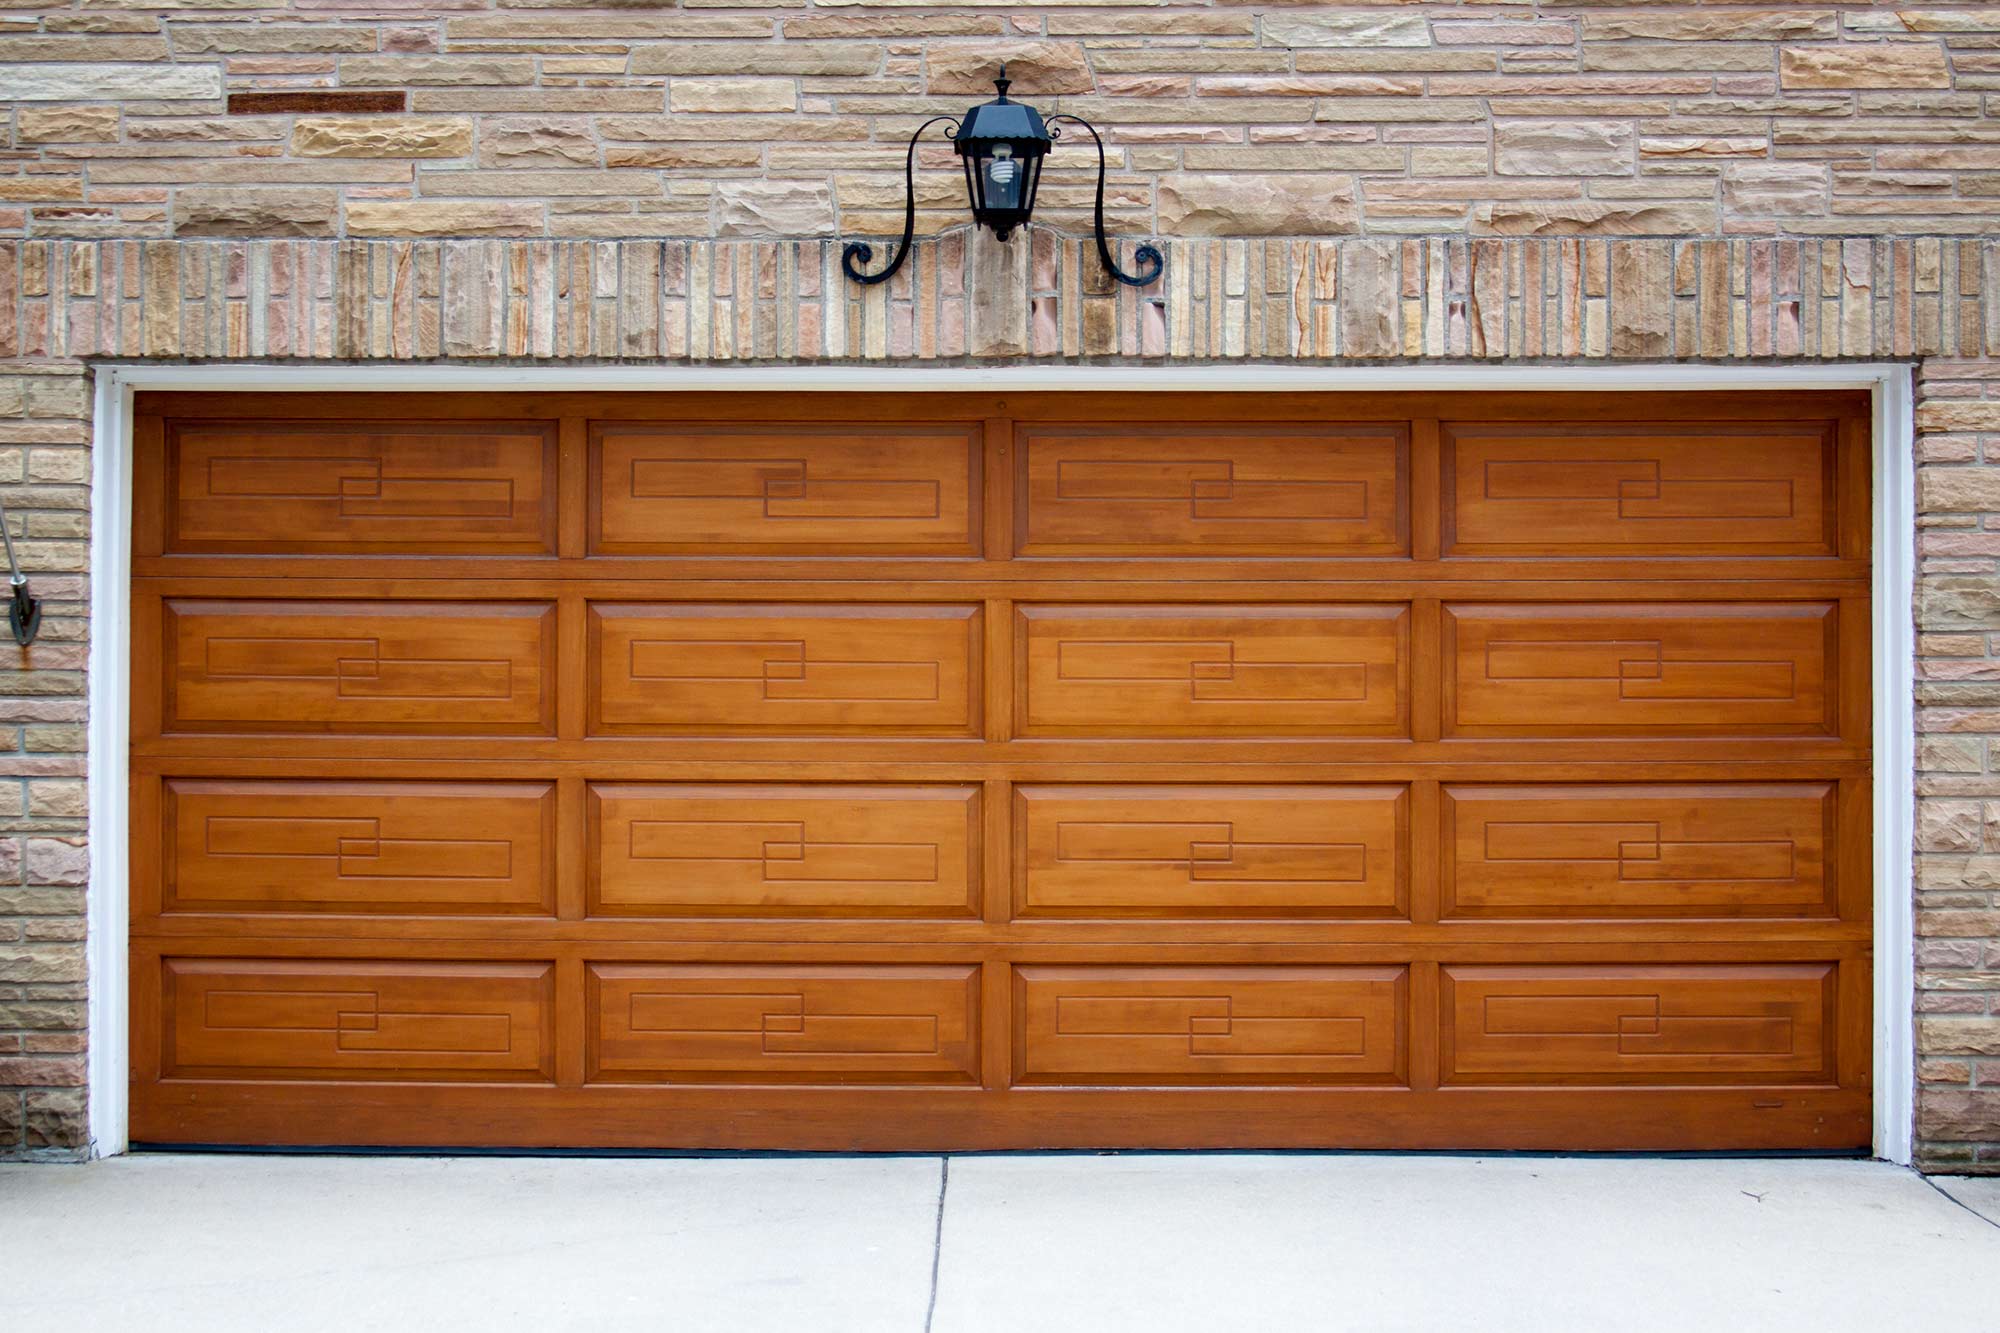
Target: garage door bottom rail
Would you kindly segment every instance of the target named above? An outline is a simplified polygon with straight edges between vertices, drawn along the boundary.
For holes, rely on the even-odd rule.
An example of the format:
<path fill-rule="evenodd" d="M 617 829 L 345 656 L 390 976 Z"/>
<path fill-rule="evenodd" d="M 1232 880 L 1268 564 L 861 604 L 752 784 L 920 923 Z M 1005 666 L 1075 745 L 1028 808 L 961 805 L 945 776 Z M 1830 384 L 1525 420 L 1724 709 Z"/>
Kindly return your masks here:
<path fill-rule="evenodd" d="M 1368 1149 L 1532 1151 L 1856 1151 L 1870 1144 L 1870 1107 L 1851 1091 L 1828 1088 L 1664 1089 L 1228 1090 L 1035 1089 L 1000 1092 L 887 1089 L 786 1089 L 748 1095 L 741 1089 L 528 1089 L 240 1084 L 219 1083 L 145 1088 L 133 1106 L 134 1142 L 140 1146 L 381 1147 L 908 1152 L 1058 1149 Z"/>

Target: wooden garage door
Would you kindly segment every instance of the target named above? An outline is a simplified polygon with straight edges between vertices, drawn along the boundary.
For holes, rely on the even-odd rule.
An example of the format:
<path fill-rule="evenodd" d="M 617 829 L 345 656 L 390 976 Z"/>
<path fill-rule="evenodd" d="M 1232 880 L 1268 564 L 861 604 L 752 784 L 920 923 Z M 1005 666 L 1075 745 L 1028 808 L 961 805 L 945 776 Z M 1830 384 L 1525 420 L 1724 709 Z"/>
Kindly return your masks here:
<path fill-rule="evenodd" d="M 759 395 L 147 396 L 138 412 L 133 640 L 133 1135 L 153 1143 L 958 1149 L 1091 1145 L 1613 1149 L 1864 1147 L 1869 1137 L 1869 631 L 1865 401 L 1845 395 Z"/>

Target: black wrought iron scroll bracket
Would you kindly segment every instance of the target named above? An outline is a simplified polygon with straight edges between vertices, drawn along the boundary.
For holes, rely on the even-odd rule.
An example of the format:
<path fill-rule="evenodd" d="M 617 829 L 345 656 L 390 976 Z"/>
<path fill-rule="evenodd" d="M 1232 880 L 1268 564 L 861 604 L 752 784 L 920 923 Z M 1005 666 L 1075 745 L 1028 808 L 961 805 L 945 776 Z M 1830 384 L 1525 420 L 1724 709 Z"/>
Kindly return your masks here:
<path fill-rule="evenodd" d="M 1105 219 L 1106 158 L 1102 140 L 1092 124 L 1080 117 L 1069 113 L 1057 113 L 1046 118 L 1051 137 L 1060 140 L 1062 132 L 1055 122 L 1068 121 L 1077 124 L 1090 134 L 1096 146 L 1099 160 L 1099 173 L 1095 203 L 1095 237 L 1101 262 L 1105 270 L 1120 283 L 1135 287 L 1150 285 L 1160 277 L 1164 266 L 1164 257 L 1156 247 L 1149 243 L 1142 244 L 1133 252 L 1139 271 L 1135 274 L 1128 274 L 1119 268 L 1113 257 L 1108 240 Z"/>
<path fill-rule="evenodd" d="M 841 263 L 846 277 L 862 285 L 876 285 L 887 281 L 894 276 L 908 257 L 913 239 L 916 208 L 914 194 L 914 158 L 921 136 L 933 125 L 943 122 L 951 127 L 944 133 L 947 139 L 955 138 L 958 130 L 958 120 L 948 116 L 939 116 L 927 121 L 913 134 L 906 156 L 906 213 L 902 237 L 895 254 L 884 269 L 872 275 L 863 273 L 857 265 L 869 263 L 874 255 L 873 247 L 864 241 L 851 241 L 843 248 Z"/>
<path fill-rule="evenodd" d="M 10 593 L 7 615 L 10 630 L 17 643 L 24 647 L 33 643 L 38 635 L 42 617 L 42 604 L 29 591 L 27 580 L 21 569 L 15 554 L 11 533 L 4 505 L 0 505 L 0 541 L 4 541 L 6 559 L 9 573 Z"/>

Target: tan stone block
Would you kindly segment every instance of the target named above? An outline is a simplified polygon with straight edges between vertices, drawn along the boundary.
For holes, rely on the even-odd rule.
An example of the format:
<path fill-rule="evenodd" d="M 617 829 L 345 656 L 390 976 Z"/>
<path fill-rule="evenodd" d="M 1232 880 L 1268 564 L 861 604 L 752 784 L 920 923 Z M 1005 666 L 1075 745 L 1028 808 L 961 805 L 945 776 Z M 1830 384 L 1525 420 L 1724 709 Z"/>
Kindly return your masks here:
<path fill-rule="evenodd" d="M 1392 49 L 1372 48 L 1352 50 L 1336 49 L 1300 49 L 1293 57 L 1293 68 L 1301 72 L 1345 72 L 1370 73 L 1491 71 L 1497 68 L 1497 56 L 1490 52 L 1455 49 Z"/>
<path fill-rule="evenodd" d="M 1922 800 L 1917 803 L 1916 844 L 1919 850 L 1930 852 L 1979 852 L 1982 848 L 1982 807 L 1977 801 L 1959 800 Z"/>
<path fill-rule="evenodd" d="M 1770 72 L 1772 60 L 1771 48 L 1763 43 L 1690 43 L 1585 45 L 1580 68 L 1587 71 L 1665 71 Z"/>
<path fill-rule="evenodd" d="M 1990 577 L 1955 575 L 1928 575 L 1918 580 L 1916 603 L 1917 626 L 1926 631 L 1978 630 L 2000 630 L 2000 581 Z"/>
<path fill-rule="evenodd" d="M 1918 1104 L 1918 1133 L 1927 1140 L 2000 1142 L 2000 1089 L 1969 1091 L 1935 1091 L 1926 1089 L 1920 1093 Z"/>
<path fill-rule="evenodd" d="M 1255 16 L 1249 13 L 1157 12 L 1142 14 L 1104 12 L 1095 14 L 1054 13 L 1044 20 L 1050 35 L 1135 36 L 1203 35 L 1208 36 L 1248 36 L 1254 33 Z"/>
<path fill-rule="evenodd" d="M 117 140 L 119 131 L 120 115 L 118 108 L 107 106 L 38 106 L 24 105 L 16 112 L 16 140 L 24 144 L 100 142 Z"/>
<path fill-rule="evenodd" d="M 825 182 L 790 181 L 726 180 L 717 182 L 714 192 L 714 233 L 719 236 L 803 237 L 836 235 L 837 228 L 832 190 Z"/>
<path fill-rule="evenodd" d="M 1826 167 L 1817 164 L 1795 163 L 1745 163 L 1728 165 L 1723 171 L 1723 196 L 1725 207 L 1733 213 L 1763 216 L 1790 216 L 1816 214 L 1824 211 L 1827 201 L 1828 182 Z"/>
<path fill-rule="evenodd" d="M 662 89 L 655 88 L 559 88 L 415 90 L 410 97 L 410 110 L 421 113 L 462 114 L 485 113 L 551 115 L 571 113 L 658 113 L 664 105 Z"/>
<path fill-rule="evenodd" d="M 1634 173 L 1634 131 L 1629 124 L 1613 122 L 1517 121 L 1497 124 L 1494 133 L 1494 168 L 1502 175 L 1590 176 Z"/>
<path fill-rule="evenodd" d="M 1950 88 L 1952 81 L 1941 46 L 1934 42 L 1912 43 L 1886 42 L 1823 47 L 1786 47 L 1780 50 L 1780 86 L 1787 89 Z"/>
<path fill-rule="evenodd" d="M 1635 8 L 1600 14 L 1590 12 L 1582 16 L 1582 34 L 1585 42 L 1626 39 L 1652 39 L 1681 42 L 1829 39 L 1839 36 L 1839 18 L 1830 7 L 1817 10 L 1750 10 L 1730 8 L 1707 11 L 1651 13 Z"/>
<path fill-rule="evenodd" d="M 674 39 L 745 37 L 768 38 L 774 30 L 774 20 L 762 17 L 681 14 L 668 13 L 567 14 L 547 17 L 503 13 L 452 17 L 445 22 L 447 39 L 492 41 L 506 38 L 569 40 L 613 38 Z"/>
<path fill-rule="evenodd" d="M 1573 234 L 1638 236 L 1708 234 L 1715 229 L 1717 218 L 1713 205 L 1677 201 L 1616 203 L 1559 200 L 1542 202 L 1496 202 L 1474 206 L 1469 226 L 1475 234 L 1530 236 Z"/>
<path fill-rule="evenodd" d="M 543 209 L 540 203 L 516 202 L 400 201 L 349 201 L 346 207 L 346 230 L 354 236 L 466 236 L 539 235 L 543 229 Z"/>
<path fill-rule="evenodd" d="M 1092 65 L 1099 74 L 1185 72 L 1201 74 L 1287 72 L 1291 67 L 1290 57 L 1282 50 L 1219 50 L 1211 48 L 1187 49 L 1143 46 L 1126 49 L 1098 49 L 1091 54 Z"/>
<path fill-rule="evenodd" d="M 1310 175 L 1183 175 L 1163 178 L 1158 187 L 1159 226 L 1164 233 L 1176 236 L 1221 235 L 1329 235 L 1359 230 L 1359 220 L 1351 178 Z"/>
<path fill-rule="evenodd" d="M 749 115 L 709 118 L 655 115 L 604 116 L 595 121 L 598 132 L 609 140 L 653 142 L 739 140 L 766 142 L 802 141 L 811 142 L 868 140 L 870 132 L 865 120 L 849 116 L 757 116 Z"/>
<path fill-rule="evenodd" d="M 763 113 L 797 110 L 798 94 L 795 81 L 783 78 L 697 78 L 676 77 L 668 88 L 668 108 L 674 113 Z"/>
<path fill-rule="evenodd" d="M 1089 92 L 1095 85 L 1082 45 L 1071 42 L 1034 41 L 1030 42 L 982 43 L 933 42 L 925 50 L 926 91 L 933 95 L 952 94 L 990 96 L 1002 61 L 1014 86 L 1010 94 L 1015 98 Z"/>
<path fill-rule="evenodd" d="M 220 64 L 74 63 L 53 63 L 0 66 L 0 101 L 33 102 L 115 101 L 141 98 L 151 102 L 219 99 L 223 94 L 222 70 Z"/>
<path fill-rule="evenodd" d="M 310 157 L 411 158 L 446 158 L 463 156 L 471 152 L 473 123 L 467 118 L 433 118 L 367 115 L 351 116 L 299 117 L 293 124 L 291 152 Z"/>
<path fill-rule="evenodd" d="M 2000 467 L 1959 467 L 1945 468 L 1927 467 L 1919 473 L 1919 510 L 1923 513 L 1989 513 L 2000 511 Z"/>
<path fill-rule="evenodd" d="M 836 17 L 818 16 L 783 20 L 783 32 L 787 39 L 826 39 L 879 37 L 924 39 L 963 36 L 1000 36 L 1007 30 L 1000 16 L 939 14 L 920 16 L 887 15 L 858 17 Z"/>
<path fill-rule="evenodd" d="M 880 45 L 870 42 L 789 41 L 780 43 L 722 43 L 676 42 L 638 47 L 632 53 L 631 73 L 641 75 L 777 75 L 860 75 L 877 73 L 884 55 Z"/>
<path fill-rule="evenodd" d="M 1475 98 L 1423 97 L 1345 97 L 1336 96 L 1319 99 L 1312 119 L 1323 122 L 1381 123 L 1390 122 L 1460 122 L 1483 121 L 1487 118 L 1484 105 Z M 1203 108 L 1204 117 L 1212 113 Z"/>
<path fill-rule="evenodd" d="M 599 165 L 599 140 L 586 119 L 528 118 L 489 119 L 480 129 L 479 160 L 484 167 Z"/>
<path fill-rule="evenodd" d="M 460 55 L 390 55 L 353 57 L 340 61 L 340 78 L 343 85 L 362 87 L 383 86 L 499 86 L 531 84 L 536 76 L 533 58 Z"/>
<path fill-rule="evenodd" d="M 1704 160 L 1718 158 L 1764 158 L 1770 153 L 1769 139 L 1752 136 L 1677 136 L 1639 139 L 1639 152 L 1641 159 L 1675 160 Z"/>
<path fill-rule="evenodd" d="M 115 35 L 61 36 L 44 35 L 0 36 L 0 63 L 46 62 L 141 61 L 162 61 L 169 57 L 167 40 L 159 36 Z"/>
<path fill-rule="evenodd" d="M 376 51 L 377 38 L 373 28 L 323 23 L 298 25 L 257 23 L 176 23 L 171 27 L 175 49 L 181 55 L 197 53 L 360 53 Z"/>
<path fill-rule="evenodd" d="M 78 175 L 33 174 L 18 176 L 0 176 L 0 202 L 70 202 L 83 200 L 83 178 Z"/>
<path fill-rule="evenodd" d="M 733 168 L 744 169 L 757 167 L 763 159 L 763 151 L 758 145 L 678 145 L 669 144 L 635 147 L 610 147 L 604 151 L 604 165 L 611 168 Z"/>
<path fill-rule="evenodd" d="M 1193 172 L 1319 171 L 1401 171 L 1405 163 L 1405 149 L 1395 145 L 1315 144 L 1244 146 L 1191 146 L 1182 150 L 1183 166 Z"/>
<path fill-rule="evenodd" d="M 175 191 L 173 206 L 173 230 L 177 236 L 317 236 L 333 234 L 339 194 L 333 189 L 287 188 L 183 188 Z"/>
<path fill-rule="evenodd" d="M 1931 398 L 1919 404 L 1914 417 L 1918 433 L 1941 432 L 2000 432 L 2000 400 L 1972 400 Z"/>
<path fill-rule="evenodd" d="M 1312 12 L 1265 12 L 1261 21 L 1262 43 L 1274 47 L 1423 47 L 1431 45 L 1429 27 L 1422 15 L 1360 10 L 1329 10 Z"/>
<path fill-rule="evenodd" d="M 418 175 L 421 192 L 428 196 L 474 196 L 552 198 L 568 196 L 625 196 L 658 198 L 663 188 L 656 174 L 646 171 L 574 170 L 474 170 L 425 170 Z"/>

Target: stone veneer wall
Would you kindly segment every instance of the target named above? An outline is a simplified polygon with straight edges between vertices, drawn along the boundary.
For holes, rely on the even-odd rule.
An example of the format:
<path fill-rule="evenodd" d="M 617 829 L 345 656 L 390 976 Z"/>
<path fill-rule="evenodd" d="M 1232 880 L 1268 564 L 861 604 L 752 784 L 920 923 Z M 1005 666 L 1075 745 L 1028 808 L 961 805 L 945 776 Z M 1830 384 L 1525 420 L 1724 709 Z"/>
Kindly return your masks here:
<path fill-rule="evenodd" d="M 1219 0 L 316 0 L 51 0 L 0 17 L 0 493 L 50 618 L 32 650 L 6 646 L 0 800 L 0 1156 L 77 1156 L 85 1146 L 84 770 L 89 367 L 110 359 L 671 361 L 1026 362 L 1899 359 L 1919 364 L 1919 1156 L 1930 1168 L 2000 1170 L 2000 120 L 2000 5 L 1381 3 L 1341 7 Z M 1029 237 L 1005 248 L 966 230 L 945 145 L 920 155 L 921 245 L 903 276 L 862 293 L 839 278 L 837 236 L 899 230 L 904 142 L 920 120 L 982 98 L 1003 55 L 1023 97 L 1092 117 L 1107 132 L 1113 228 L 1166 242 L 1167 279 L 1137 293 L 1105 281 L 1083 236 L 1096 177 L 1088 147 L 1060 147 Z"/>

